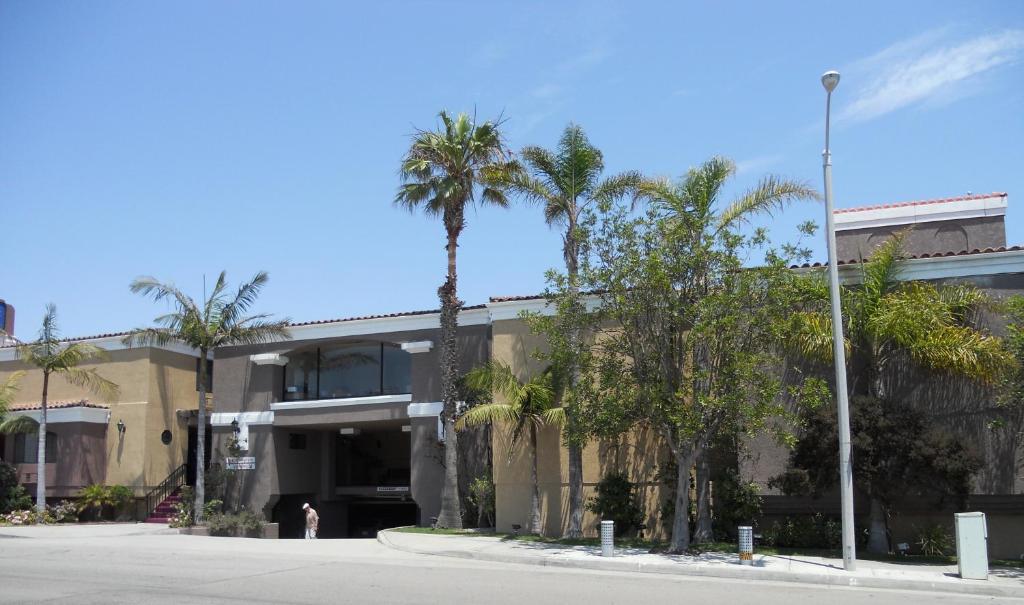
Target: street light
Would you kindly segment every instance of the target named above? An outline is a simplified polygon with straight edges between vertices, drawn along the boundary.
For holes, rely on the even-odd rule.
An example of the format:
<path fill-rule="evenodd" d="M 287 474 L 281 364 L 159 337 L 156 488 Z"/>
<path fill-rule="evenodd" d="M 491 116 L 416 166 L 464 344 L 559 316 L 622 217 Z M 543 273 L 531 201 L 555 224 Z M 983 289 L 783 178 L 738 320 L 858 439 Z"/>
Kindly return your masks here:
<path fill-rule="evenodd" d="M 837 71 L 828 71 L 822 75 L 821 82 L 827 93 L 825 131 L 825 149 L 823 153 L 823 165 L 826 212 L 826 232 L 828 251 L 828 265 L 831 305 L 835 375 L 835 385 L 837 396 L 840 461 L 841 510 L 842 518 L 842 544 L 844 569 L 853 572 L 856 568 L 853 496 L 853 475 L 852 468 L 848 394 L 846 376 L 846 365 L 834 225 L 831 174 L 831 159 L 829 143 L 830 111 L 831 94 L 839 83 L 840 75 Z"/>

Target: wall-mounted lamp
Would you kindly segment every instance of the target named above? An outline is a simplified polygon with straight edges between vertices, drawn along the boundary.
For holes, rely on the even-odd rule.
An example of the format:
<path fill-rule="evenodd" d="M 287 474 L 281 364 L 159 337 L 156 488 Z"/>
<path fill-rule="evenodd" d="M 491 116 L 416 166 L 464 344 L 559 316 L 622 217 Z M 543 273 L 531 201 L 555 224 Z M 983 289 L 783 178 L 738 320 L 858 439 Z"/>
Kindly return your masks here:
<path fill-rule="evenodd" d="M 124 434 L 126 430 L 126 425 L 123 420 L 124 419 L 119 419 L 116 426 L 118 431 L 119 435 L 124 435 Z"/>
<path fill-rule="evenodd" d="M 233 432 L 236 436 L 240 433 L 240 427 L 237 418 L 236 418 L 232 420 L 231 425 Z"/>

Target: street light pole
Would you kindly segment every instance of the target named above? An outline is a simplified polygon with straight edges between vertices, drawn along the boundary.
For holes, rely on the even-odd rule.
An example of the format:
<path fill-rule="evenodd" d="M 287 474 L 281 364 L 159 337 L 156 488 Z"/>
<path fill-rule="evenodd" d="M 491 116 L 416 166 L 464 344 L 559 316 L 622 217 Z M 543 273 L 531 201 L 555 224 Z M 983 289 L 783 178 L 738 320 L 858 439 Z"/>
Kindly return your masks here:
<path fill-rule="evenodd" d="M 839 439 L 843 561 L 845 570 L 853 572 L 856 568 L 856 557 L 853 497 L 853 477 L 845 351 L 843 329 L 834 224 L 831 175 L 831 157 L 829 143 L 831 94 L 840 81 L 840 74 L 834 70 L 824 73 L 821 80 L 827 92 L 825 131 L 825 149 L 823 153 L 823 163 L 826 215 L 826 233 L 828 249 L 828 263 L 835 371 L 835 385 L 837 398 Z"/>

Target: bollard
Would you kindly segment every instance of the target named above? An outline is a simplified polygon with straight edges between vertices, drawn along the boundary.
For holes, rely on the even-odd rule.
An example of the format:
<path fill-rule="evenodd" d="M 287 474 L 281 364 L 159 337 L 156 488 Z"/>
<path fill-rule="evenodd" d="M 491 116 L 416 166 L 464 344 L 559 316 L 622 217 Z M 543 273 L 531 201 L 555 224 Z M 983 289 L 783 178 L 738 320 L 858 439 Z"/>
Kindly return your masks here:
<path fill-rule="evenodd" d="M 739 559 L 741 565 L 753 565 L 753 535 L 751 526 L 738 526 Z"/>
<path fill-rule="evenodd" d="M 601 523 L 601 528 L 600 532 L 601 536 L 601 555 L 604 557 L 610 557 L 614 556 L 614 521 L 608 520 L 603 520 Z"/>

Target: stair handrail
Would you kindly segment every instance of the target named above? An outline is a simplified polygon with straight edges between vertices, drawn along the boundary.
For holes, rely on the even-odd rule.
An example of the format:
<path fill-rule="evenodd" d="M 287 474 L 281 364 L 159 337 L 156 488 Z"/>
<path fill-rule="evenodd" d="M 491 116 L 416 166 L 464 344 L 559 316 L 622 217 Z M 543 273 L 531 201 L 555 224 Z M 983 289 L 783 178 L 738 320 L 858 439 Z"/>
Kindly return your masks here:
<path fill-rule="evenodd" d="M 152 515 L 156 508 L 176 490 L 185 484 L 187 475 L 187 464 L 182 464 L 170 473 L 158 486 L 151 490 L 146 495 L 146 518 Z"/>

